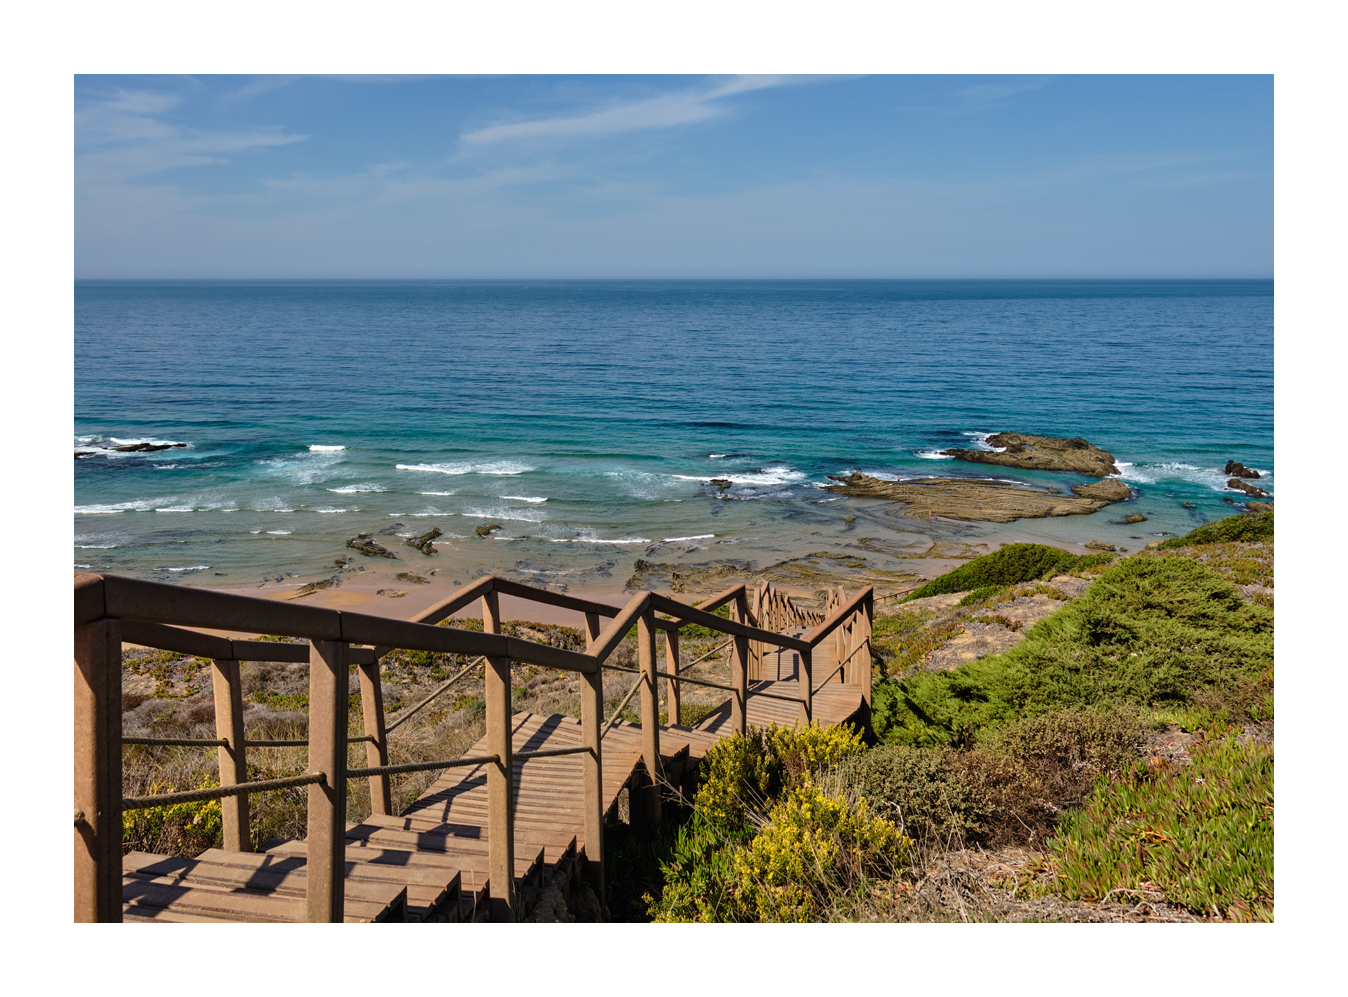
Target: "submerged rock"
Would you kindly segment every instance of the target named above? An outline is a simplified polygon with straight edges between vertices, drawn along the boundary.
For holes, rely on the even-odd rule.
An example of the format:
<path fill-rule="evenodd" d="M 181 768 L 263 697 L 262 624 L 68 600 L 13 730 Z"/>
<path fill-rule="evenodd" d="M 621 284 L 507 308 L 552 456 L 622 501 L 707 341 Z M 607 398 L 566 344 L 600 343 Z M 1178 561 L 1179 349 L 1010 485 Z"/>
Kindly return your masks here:
<path fill-rule="evenodd" d="M 1111 524 L 1116 525 L 1125 525 L 1144 522 L 1147 521 L 1147 517 L 1134 513 L 1118 521 L 1110 520 Z"/>
<path fill-rule="evenodd" d="M 1099 482 L 1105 493 L 1070 496 L 1055 495 L 1041 489 L 976 479 L 956 478 L 925 479 L 907 482 L 880 480 L 858 472 L 845 476 L 830 476 L 840 484 L 826 486 L 827 491 L 863 498 L 884 498 L 904 503 L 907 516 L 941 516 L 953 519 L 1007 523 L 1024 518 L 1039 518 L 1092 513 L 1108 504 L 1131 496 L 1131 491 L 1121 482 Z M 1098 486 L 1078 486 L 1088 490 Z"/>
<path fill-rule="evenodd" d="M 353 549 L 366 556 L 375 556 L 396 559 L 396 555 L 386 548 L 372 540 L 371 534 L 361 534 L 345 542 L 346 546 Z"/>
<path fill-rule="evenodd" d="M 140 452 L 156 452 L 172 448 L 186 447 L 187 443 L 176 443 L 156 444 L 145 442 L 119 446 L 109 448 L 117 452 L 131 453 Z"/>
<path fill-rule="evenodd" d="M 475 533 L 480 537 L 488 537 L 492 532 L 502 530 L 501 524 L 496 523 L 480 525 L 475 528 Z"/>
<path fill-rule="evenodd" d="M 1051 471 L 1072 471 L 1095 477 L 1102 477 L 1119 473 L 1113 455 L 1080 438 L 1060 438 L 1036 436 L 1011 432 L 1003 432 L 988 437 L 986 442 L 991 446 L 1005 448 L 999 452 L 955 448 L 942 451 L 945 455 L 972 462 Z"/>
<path fill-rule="evenodd" d="M 1232 461 L 1228 461 L 1224 469 L 1223 473 L 1233 477 L 1249 479 L 1257 479 L 1261 477 L 1261 473 L 1240 463 Z"/>

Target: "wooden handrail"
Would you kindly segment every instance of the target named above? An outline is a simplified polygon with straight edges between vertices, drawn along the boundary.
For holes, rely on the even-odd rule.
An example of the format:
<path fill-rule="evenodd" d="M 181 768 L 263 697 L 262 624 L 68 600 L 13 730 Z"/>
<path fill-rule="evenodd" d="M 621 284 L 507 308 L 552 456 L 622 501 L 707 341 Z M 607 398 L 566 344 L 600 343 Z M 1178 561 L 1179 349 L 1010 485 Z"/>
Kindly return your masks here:
<path fill-rule="evenodd" d="M 623 640 L 642 614 L 646 611 L 650 603 L 651 593 L 647 592 L 634 595 L 615 618 L 601 631 L 589 650 L 589 654 L 602 663 Z"/>
<path fill-rule="evenodd" d="M 550 668 L 587 673 L 597 670 L 598 662 L 593 656 L 511 637 L 316 607 L 281 605 L 272 600 L 182 587 L 115 576 L 79 576 L 76 582 L 93 577 L 102 583 L 103 616 L 136 623 L 171 624 L 256 632 L 260 630 L 290 636 L 475 656 L 504 657 Z M 360 648 L 349 648 L 349 663 L 360 663 Z M 223 650 L 224 642 L 204 642 L 200 646 Z M 280 648 L 286 645 L 263 642 L 240 642 Z M 174 639 L 187 639 L 181 630 Z M 379 654 L 379 646 L 367 654 Z"/>
<path fill-rule="evenodd" d="M 817 645 L 834 630 L 862 608 L 868 598 L 873 597 L 873 587 L 868 586 L 846 603 L 838 608 L 817 626 L 803 635 L 802 641 L 811 648 Z"/>
<path fill-rule="evenodd" d="M 668 614 L 682 616 L 685 622 L 696 623 L 732 636 L 748 638 L 798 651 L 813 647 L 807 641 L 719 617 L 698 607 L 691 607 L 659 594 L 648 593 L 652 608 Z"/>
<path fill-rule="evenodd" d="M 215 660 L 270 661 L 305 663 L 309 662 L 309 648 L 307 644 L 263 641 L 233 640 L 182 628 L 147 622 L 127 620 L 122 623 L 122 639 L 127 642 Z M 354 648 L 350 648 L 349 661 L 358 664 L 367 664 L 375 661 L 375 652 L 368 648 Z"/>

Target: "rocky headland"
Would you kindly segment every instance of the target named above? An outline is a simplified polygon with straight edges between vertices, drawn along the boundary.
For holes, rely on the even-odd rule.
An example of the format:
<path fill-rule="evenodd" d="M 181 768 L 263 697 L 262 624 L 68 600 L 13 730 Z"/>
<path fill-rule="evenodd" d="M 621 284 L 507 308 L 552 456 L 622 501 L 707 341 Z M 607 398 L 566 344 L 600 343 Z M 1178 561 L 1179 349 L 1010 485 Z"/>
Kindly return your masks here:
<path fill-rule="evenodd" d="M 881 498 L 903 503 L 908 516 L 939 516 L 960 520 L 1008 523 L 1019 519 L 1086 514 L 1131 497 L 1131 490 L 1123 482 L 1113 479 L 1073 487 L 1071 497 L 1052 490 L 968 478 L 939 478 L 905 482 L 880 480 L 857 471 L 845 477 L 831 476 L 838 484 L 826 486 L 827 491 L 862 498 Z"/>
<path fill-rule="evenodd" d="M 972 450 L 956 448 L 942 451 L 944 455 L 972 462 L 1038 470 L 1075 472 L 1094 477 L 1104 477 L 1119 473 L 1113 455 L 1080 438 L 1059 438 L 1029 435 L 1013 432 L 1002 432 L 988 437 L 986 441 L 989 446 L 1003 448 L 997 451 Z"/>

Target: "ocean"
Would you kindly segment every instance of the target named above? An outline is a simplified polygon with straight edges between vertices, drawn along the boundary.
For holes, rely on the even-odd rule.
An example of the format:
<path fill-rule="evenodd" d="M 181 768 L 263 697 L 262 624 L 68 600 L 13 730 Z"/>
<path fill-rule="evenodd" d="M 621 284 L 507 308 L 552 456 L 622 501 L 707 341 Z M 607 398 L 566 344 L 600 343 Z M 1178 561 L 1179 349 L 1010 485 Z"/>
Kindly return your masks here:
<path fill-rule="evenodd" d="M 371 533 L 414 569 L 433 562 L 397 539 L 439 528 L 441 575 L 463 580 L 489 570 L 559 587 L 622 586 L 637 558 L 693 565 L 731 559 L 761 567 L 812 552 L 849 551 L 879 571 L 930 570 L 930 561 L 906 559 L 938 540 L 991 543 L 1019 538 L 1069 545 L 1095 537 L 1129 547 L 1234 512 L 1221 468 L 1231 458 L 1261 471 L 1260 486 L 1273 491 L 1273 284 L 1270 280 L 1050 281 L 76 281 L 75 285 L 75 452 L 74 556 L 75 568 L 220 587 L 291 584 L 330 575 L 356 534 Z M 881 477 L 988 476 L 1066 489 L 1084 478 L 953 461 L 938 452 L 1005 430 L 1085 439 L 1113 453 L 1136 499 L 1090 515 L 1000 524 L 905 521 L 888 504 L 827 494 L 828 477 L 858 470 Z M 1145 524 L 1115 527 L 1106 521 L 1133 511 L 1149 517 Z M 113 450 L 143 442 L 187 444 L 148 452 Z M 494 523 L 502 528 L 481 539 L 474 528 Z"/>

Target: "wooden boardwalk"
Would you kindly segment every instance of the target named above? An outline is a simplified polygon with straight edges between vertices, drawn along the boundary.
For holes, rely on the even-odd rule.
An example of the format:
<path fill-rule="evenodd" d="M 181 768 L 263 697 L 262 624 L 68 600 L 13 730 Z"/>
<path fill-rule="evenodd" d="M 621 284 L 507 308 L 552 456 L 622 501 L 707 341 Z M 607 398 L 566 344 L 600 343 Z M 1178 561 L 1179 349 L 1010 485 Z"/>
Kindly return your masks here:
<path fill-rule="evenodd" d="M 697 609 L 656 593 L 638 594 L 621 610 L 488 577 L 410 621 L 393 621 L 104 576 L 76 576 L 76 919 L 137 921 L 388 922 L 522 919 L 550 883 L 569 887 L 585 876 L 603 892 L 603 825 L 616 818 L 625 791 L 634 824 L 658 819 L 661 798 L 687 801 L 697 764 L 716 741 L 744 728 L 799 724 L 807 714 L 820 724 L 869 721 L 871 591 L 830 594 L 827 617 L 794 607 L 788 598 L 765 587 L 752 597 L 738 584 Z M 120 650 L 123 634 L 140 643 L 212 658 L 218 740 L 162 742 L 217 747 L 221 771 L 220 788 L 120 800 Z M 282 788 L 274 782 L 248 782 L 238 661 L 273 660 L 281 653 L 309 660 L 309 772 L 280 782 L 308 787 L 308 839 L 267 841 L 260 852 L 249 851 L 247 795 Z M 394 647 L 482 655 L 487 664 L 487 734 L 460 759 L 390 767 L 379 677 L 380 658 Z M 120 850 L 121 810 L 180 802 L 179 797 L 222 800 L 225 846 L 189 859 Z M 587 651 L 582 655 L 499 635 L 497 591 L 566 606 L 584 613 Z M 509 712 L 511 660 L 580 672 L 584 719 Z M 718 685 L 680 673 L 677 631 L 691 621 L 729 634 L 730 683 Z M 721 705 L 694 727 L 658 724 L 658 683 L 665 683 L 672 710 L 684 680 L 729 691 Z M 642 724 L 602 718 L 602 673 L 608 669 L 635 673 Z M 391 814 L 388 775 L 411 768 L 441 771 L 436 782 L 402 814 Z M 373 814 L 357 824 L 344 821 L 347 773 L 370 780 Z M 182 628 L 195 626 L 310 637 L 307 647 L 211 637 Z M 483 601 L 484 633 L 430 626 L 477 597 Z M 366 735 L 351 739 L 346 717 L 348 669 L 359 670 Z M 633 628 L 638 632 L 639 670 L 607 664 L 606 659 Z M 369 767 L 349 769 L 345 747 L 349 740 L 368 740 Z M 656 634 L 666 634 L 665 669 L 656 662 Z M 730 620 L 710 612 L 729 603 Z"/>

